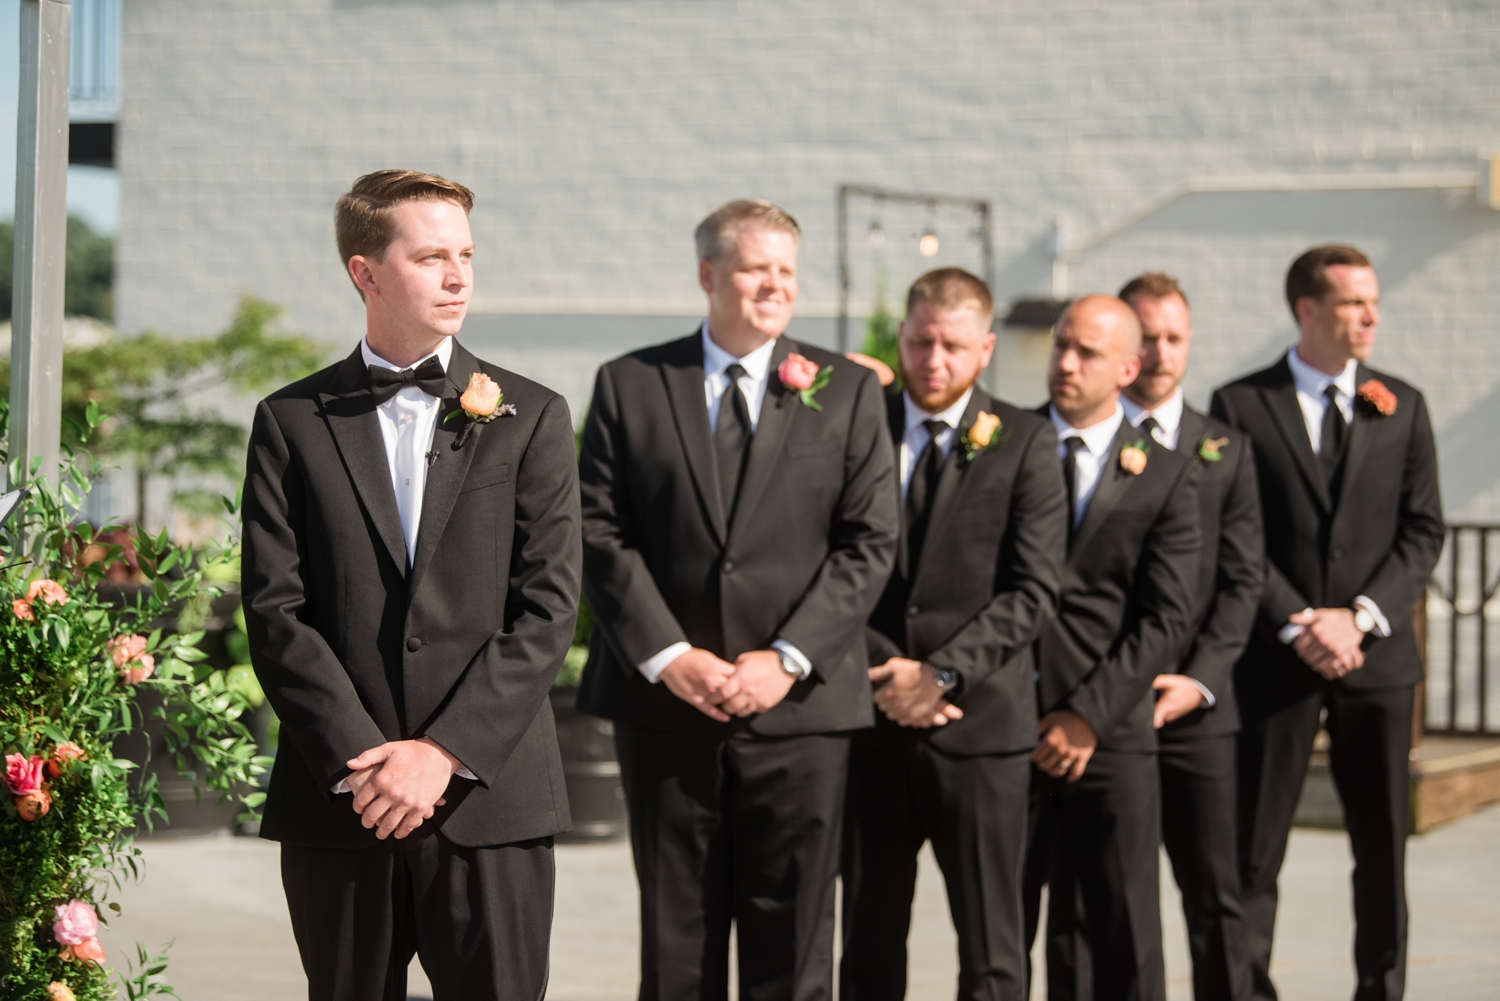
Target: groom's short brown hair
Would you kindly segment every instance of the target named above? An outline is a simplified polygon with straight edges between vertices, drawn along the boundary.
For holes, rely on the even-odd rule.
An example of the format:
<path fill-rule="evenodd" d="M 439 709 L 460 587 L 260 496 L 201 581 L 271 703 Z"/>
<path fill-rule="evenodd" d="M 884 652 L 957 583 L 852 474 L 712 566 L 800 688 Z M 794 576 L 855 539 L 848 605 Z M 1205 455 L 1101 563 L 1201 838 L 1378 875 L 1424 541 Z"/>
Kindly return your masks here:
<path fill-rule="evenodd" d="M 335 214 L 336 237 L 340 256 L 346 269 L 351 258 L 356 255 L 380 259 L 395 237 L 395 217 L 392 210 L 398 204 L 410 201 L 445 200 L 460 205 L 467 214 L 472 209 L 474 198 L 472 191 L 464 186 L 437 175 L 404 169 L 385 169 L 359 177 L 350 190 L 338 199 Z"/>

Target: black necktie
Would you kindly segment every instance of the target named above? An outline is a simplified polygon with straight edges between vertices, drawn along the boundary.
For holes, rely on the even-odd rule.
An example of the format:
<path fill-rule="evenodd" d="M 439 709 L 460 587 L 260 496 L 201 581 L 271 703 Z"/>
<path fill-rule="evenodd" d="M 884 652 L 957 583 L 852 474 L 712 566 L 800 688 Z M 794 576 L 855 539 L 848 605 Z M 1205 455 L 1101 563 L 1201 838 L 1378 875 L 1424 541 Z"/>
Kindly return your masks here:
<path fill-rule="evenodd" d="M 404 387 L 414 387 L 433 397 L 442 398 L 448 384 L 444 368 L 436 356 L 430 356 L 418 366 L 397 371 L 381 366 L 368 366 L 372 398 L 377 406 L 384 404 L 396 395 Z"/>
<path fill-rule="evenodd" d="M 1337 387 L 1331 383 L 1324 390 L 1325 404 L 1325 411 L 1323 416 L 1319 455 L 1320 465 L 1331 490 L 1341 458 L 1348 425 L 1337 403 Z"/>
<path fill-rule="evenodd" d="M 732 516 L 744 463 L 752 436 L 751 425 L 745 398 L 738 384 L 738 379 L 746 374 L 746 370 L 738 363 L 733 363 L 724 371 L 729 381 L 720 402 L 715 437 L 723 511 L 727 522 Z"/>
<path fill-rule="evenodd" d="M 1159 430 L 1161 426 L 1157 420 L 1152 416 L 1147 415 L 1138 426 L 1143 435 L 1150 441 L 1158 441 L 1155 437 L 1155 431 Z"/>
<path fill-rule="evenodd" d="M 1077 499 L 1077 472 L 1076 453 L 1086 446 L 1081 436 L 1074 435 L 1063 439 L 1063 445 L 1066 451 L 1061 461 L 1063 475 L 1068 497 L 1068 510 L 1069 514 L 1068 529 L 1069 537 L 1071 537 L 1076 519 Z"/>
<path fill-rule="evenodd" d="M 937 436 L 950 427 L 944 422 L 930 418 L 922 424 L 930 436 L 913 468 L 906 496 L 908 569 L 914 572 L 925 534 L 931 500 L 941 474 L 944 457 Z"/>

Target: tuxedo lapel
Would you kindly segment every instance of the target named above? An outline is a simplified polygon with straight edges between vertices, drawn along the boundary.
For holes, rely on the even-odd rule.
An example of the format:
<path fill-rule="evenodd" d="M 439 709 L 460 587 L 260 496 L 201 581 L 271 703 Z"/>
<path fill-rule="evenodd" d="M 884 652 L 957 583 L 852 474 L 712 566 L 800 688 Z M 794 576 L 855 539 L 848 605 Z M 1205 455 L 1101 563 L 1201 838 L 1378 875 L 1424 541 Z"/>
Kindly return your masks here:
<path fill-rule="evenodd" d="M 1276 368 L 1277 385 L 1262 387 L 1261 392 L 1266 405 L 1313 496 L 1325 511 L 1330 510 L 1331 502 L 1324 476 L 1312 449 L 1302 411 L 1297 398 L 1295 383 L 1288 363 L 1284 357 Z"/>
<path fill-rule="evenodd" d="M 905 431 L 905 406 L 903 393 L 887 394 L 886 400 L 889 431 L 891 435 L 898 493 L 898 501 L 904 501 L 900 494 L 901 452 Z M 896 572 L 902 580 L 909 580 L 909 562 L 906 541 L 908 528 L 905 502 L 900 502 L 899 506 L 901 525 L 901 541 L 897 548 Z"/>
<path fill-rule="evenodd" d="M 338 369 L 327 392 L 318 394 L 323 414 L 355 490 L 398 570 L 404 577 L 407 572 L 407 553 L 384 442 L 360 349 L 357 347 Z"/>
<path fill-rule="evenodd" d="M 1184 405 L 1180 422 L 1176 452 L 1195 457 L 1198 452 L 1200 445 L 1207 433 L 1208 423 L 1205 417 Z"/>
<path fill-rule="evenodd" d="M 468 435 L 461 449 L 454 447 L 468 419 L 460 410 L 458 400 L 472 374 L 481 370 L 479 361 L 455 340 L 447 371 L 448 390 L 441 401 L 439 417 L 432 443 L 409 590 L 414 593 L 444 531 L 482 435 L 503 434 L 507 419 L 502 417 L 486 425 L 476 426 Z M 451 417 L 456 411 L 461 416 Z"/>
<path fill-rule="evenodd" d="M 936 551 L 936 544 L 946 529 L 947 516 L 967 479 L 967 472 L 971 462 L 966 459 L 962 436 L 973 423 L 983 403 L 977 386 L 960 420 L 929 505 L 927 526 L 922 545 L 924 553 Z M 924 567 L 931 567 L 931 561 L 918 561 L 917 576 L 921 576 Z M 982 457 L 976 454 L 975 461 Z"/>
<path fill-rule="evenodd" d="M 755 431 L 753 435 L 736 505 L 736 512 L 743 518 L 751 517 L 767 484 L 782 463 L 783 447 L 801 404 L 797 397 L 783 386 L 777 374 L 780 364 L 792 350 L 792 343 L 783 335 L 777 341 L 772 355 L 765 393 Z M 728 533 L 733 537 L 735 525 L 731 524 Z"/>
<path fill-rule="evenodd" d="M 1130 484 L 1136 477 L 1125 472 L 1120 466 L 1119 451 L 1128 443 L 1142 437 L 1138 429 L 1132 426 L 1128 420 L 1122 420 L 1107 454 L 1101 458 L 1099 478 L 1079 526 L 1069 544 L 1069 558 L 1082 551 L 1091 537 L 1109 516 L 1128 490 Z M 1164 447 L 1156 443 L 1152 447 Z"/>
<path fill-rule="evenodd" d="M 678 341 L 679 351 L 660 368 L 687 463 L 703 508 L 718 541 L 723 544 L 727 538 L 726 518 L 720 498 L 711 428 L 709 422 L 704 384 L 705 376 L 700 333 Z"/>
<path fill-rule="evenodd" d="M 1339 503 L 1353 489 L 1359 470 L 1369 451 L 1372 439 L 1376 432 L 1374 422 L 1386 419 L 1371 412 L 1373 408 L 1361 405 L 1357 392 L 1352 407 L 1353 419 L 1348 426 L 1349 436 L 1345 446 L 1344 468 L 1340 477 Z M 1362 366 L 1357 366 L 1357 386 L 1373 378 L 1373 374 Z"/>

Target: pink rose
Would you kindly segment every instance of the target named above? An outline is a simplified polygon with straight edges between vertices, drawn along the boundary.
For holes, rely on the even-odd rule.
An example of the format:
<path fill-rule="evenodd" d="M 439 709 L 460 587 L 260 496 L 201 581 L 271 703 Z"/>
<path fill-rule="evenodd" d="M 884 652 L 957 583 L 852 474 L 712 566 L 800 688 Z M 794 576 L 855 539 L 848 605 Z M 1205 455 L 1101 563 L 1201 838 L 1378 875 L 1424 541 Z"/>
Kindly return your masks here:
<path fill-rule="evenodd" d="M 469 384 L 459 401 L 460 407 L 468 414 L 475 417 L 489 417 L 496 411 L 502 396 L 501 388 L 485 374 L 476 371 L 471 377 Z"/>
<path fill-rule="evenodd" d="M 790 353 L 778 368 L 778 377 L 785 387 L 800 392 L 811 388 L 819 372 L 819 367 L 816 363 L 797 353 Z"/>
<path fill-rule="evenodd" d="M 1139 475 L 1147 467 L 1147 456 L 1144 450 L 1135 446 L 1127 446 L 1120 451 L 1119 461 L 1121 468 L 1132 475 Z"/>
<path fill-rule="evenodd" d="M 128 685 L 136 685 L 150 678 L 154 672 L 154 658 L 148 654 L 142 654 L 132 665 L 120 668 L 120 676 L 123 682 Z"/>
<path fill-rule="evenodd" d="M 12 603 L 12 610 L 14 615 L 18 620 L 31 622 L 35 620 L 35 616 L 29 603 L 22 599 L 15 599 Z"/>
<path fill-rule="evenodd" d="M 48 788 L 45 784 L 39 788 L 23 795 L 15 797 L 14 804 L 20 817 L 27 822 L 32 822 L 49 812 L 51 803 L 51 796 Z"/>
<path fill-rule="evenodd" d="M 146 637 L 139 635 L 120 635 L 109 640 L 106 646 L 116 668 L 122 668 L 128 663 L 139 659 L 144 656 L 147 643 Z"/>
<path fill-rule="evenodd" d="M 10 793 L 14 796 L 23 796 L 41 788 L 43 783 L 43 758 L 34 755 L 29 758 L 20 754 L 6 755 L 6 783 Z"/>
<path fill-rule="evenodd" d="M 47 989 L 48 993 L 48 1001 L 77 1001 L 75 993 L 64 983 L 55 981 L 49 984 Z"/>
<path fill-rule="evenodd" d="M 92 905 L 84 901 L 74 899 L 65 904 L 54 905 L 56 920 L 53 925 L 54 938 L 59 944 L 67 946 L 77 946 L 97 937 L 99 929 L 99 923 L 96 911 Z"/>
<path fill-rule="evenodd" d="M 63 605 L 68 603 L 69 599 L 67 594 L 63 587 L 55 581 L 48 579 L 41 579 L 32 582 L 28 590 L 27 598 L 28 602 L 35 602 L 39 596 L 44 603 L 50 605 Z"/>
<path fill-rule="evenodd" d="M 66 961 L 71 960 L 90 962 L 102 965 L 106 958 L 106 953 L 97 938 L 92 937 L 75 945 L 65 946 L 60 952 L 60 957 Z"/>
<path fill-rule="evenodd" d="M 86 756 L 84 750 L 77 744 L 70 742 L 64 742 L 55 747 L 52 754 L 46 763 L 46 769 L 49 775 L 54 779 L 58 778 L 71 762 L 82 759 Z"/>

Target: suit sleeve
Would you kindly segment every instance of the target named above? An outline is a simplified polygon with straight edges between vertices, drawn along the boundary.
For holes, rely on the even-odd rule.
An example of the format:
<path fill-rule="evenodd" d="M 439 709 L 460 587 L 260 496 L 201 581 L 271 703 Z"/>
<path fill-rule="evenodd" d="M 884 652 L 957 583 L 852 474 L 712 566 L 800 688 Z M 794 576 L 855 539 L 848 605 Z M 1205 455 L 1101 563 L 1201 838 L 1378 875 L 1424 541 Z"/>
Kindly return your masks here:
<path fill-rule="evenodd" d="M 1423 396 L 1417 393 L 1413 404 L 1414 410 L 1402 475 L 1396 538 L 1389 552 L 1360 591 L 1375 602 L 1387 617 L 1406 616 L 1423 593 L 1443 546 L 1445 531 L 1441 507 L 1436 453 L 1429 416 Z"/>
<path fill-rule="evenodd" d="M 809 659 L 815 672 L 825 677 L 828 670 L 844 661 L 850 646 L 857 641 L 882 592 L 894 564 L 899 531 L 899 511 L 893 457 L 882 396 L 874 372 L 850 366 L 860 374 L 844 456 L 844 488 L 831 520 L 828 552 L 806 593 L 781 627 L 777 637 L 791 643 Z"/>
<path fill-rule="evenodd" d="M 1218 697 L 1232 685 L 1232 670 L 1253 628 L 1264 579 L 1264 545 L 1261 509 L 1251 440 L 1245 435 L 1239 441 L 1236 468 L 1219 514 L 1220 532 L 1217 553 L 1205 553 L 1203 558 L 1216 558 L 1215 593 L 1211 607 L 1193 642 L 1181 672 L 1201 683 Z"/>
<path fill-rule="evenodd" d="M 291 741 L 328 797 L 333 787 L 349 773 L 346 762 L 387 739 L 365 709 L 346 670 L 320 633 L 301 620 L 309 601 L 304 577 L 307 494 L 303 477 L 268 403 L 260 402 L 251 431 L 243 496 L 242 598 L 254 670 L 281 724 L 283 738 Z"/>
<path fill-rule="evenodd" d="M 617 654 L 625 673 L 634 674 L 637 666 L 676 643 L 689 639 L 662 595 L 637 545 L 637 516 L 630 493 L 627 460 L 628 449 L 611 368 L 606 365 L 599 370 L 592 404 L 584 426 L 579 460 L 584 556 L 584 586 L 598 629 Z"/>
<path fill-rule="evenodd" d="M 955 670 L 963 683 L 958 696 L 971 692 L 1018 651 L 1034 641 L 1045 624 L 1056 612 L 1066 551 L 1067 521 L 1067 496 L 1058 460 L 1056 431 L 1045 425 L 1028 441 L 1013 489 L 1008 525 L 999 557 L 998 594 L 927 659 L 937 667 Z"/>
<path fill-rule="evenodd" d="M 1111 654 L 1101 661 L 1070 694 L 1066 703 L 1101 737 L 1114 730 L 1146 695 L 1156 674 L 1166 671 L 1183 647 L 1193 615 L 1192 591 L 1196 578 L 1201 538 L 1198 489 L 1199 464 L 1186 461 L 1145 539 L 1133 584 L 1136 619 Z"/>
<path fill-rule="evenodd" d="M 890 659 L 904 657 L 905 653 L 891 638 L 872 626 L 866 625 L 865 630 L 866 644 L 869 656 L 869 662 L 872 667 L 882 665 Z"/>
<path fill-rule="evenodd" d="M 520 463 L 515 492 L 514 539 L 502 627 L 476 655 L 425 733 L 453 754 L 488 787 L 497 781 L 512 753 L 541 710 L 572 639 L 578 611 L 581 569 L 579 494 L 571 420 L 565 399 L 555 395 L 542 410 Z"/>

